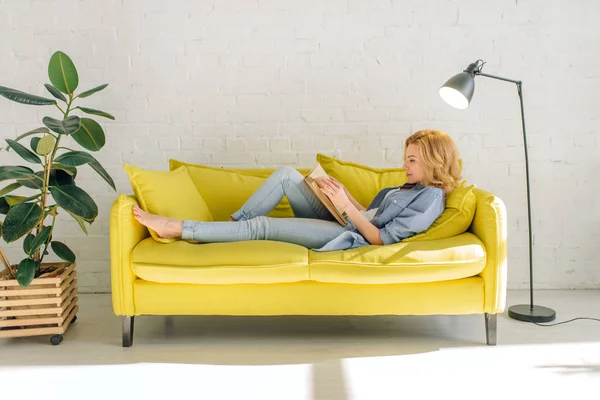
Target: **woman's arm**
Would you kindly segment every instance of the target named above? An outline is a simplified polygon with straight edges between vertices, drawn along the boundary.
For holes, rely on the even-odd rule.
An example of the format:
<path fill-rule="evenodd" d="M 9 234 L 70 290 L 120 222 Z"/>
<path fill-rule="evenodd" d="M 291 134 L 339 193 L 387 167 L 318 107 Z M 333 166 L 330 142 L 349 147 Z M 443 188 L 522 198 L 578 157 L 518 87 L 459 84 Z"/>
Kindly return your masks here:
<path fill-rule="evenodd" d="M 350 220 L 368 242 L 373 245 L 383 245 L 383 242 L 380 236 L 379 229 L 374 225 L 352 204 L 348 204 L 344 209 Z"/>
<path fill-rule="evenodd" d="M 338 182 L 330 177 L 321 179 L 321 189 L 330 199 L 334 204 L 344 210 L 350 220 L 368 242 L 373 245 L 384 245 L 379 233 L 379 229 L 368 220 L 352 202 L 349 195 L 343 186 Z"/>
<path fill-rule="evenodd" d="M 366 210 L 366 208 L 359 203 L 358 202 L 347 189 L 344 185 L 335 178 L 334 178 L 330 176 L 328 178 L 339 185 L 339 186 L 343 188 L 348 198 L 355 207 L 359 210 Z"/>
<path fill-rule="evenodd" d="M 344 189 L 349 199 L 352 203 L 359 211 L 364 210 L 362 211 L 366 210 L 366 208 L 356 201 L 349 191 L 344 187 Z"/>

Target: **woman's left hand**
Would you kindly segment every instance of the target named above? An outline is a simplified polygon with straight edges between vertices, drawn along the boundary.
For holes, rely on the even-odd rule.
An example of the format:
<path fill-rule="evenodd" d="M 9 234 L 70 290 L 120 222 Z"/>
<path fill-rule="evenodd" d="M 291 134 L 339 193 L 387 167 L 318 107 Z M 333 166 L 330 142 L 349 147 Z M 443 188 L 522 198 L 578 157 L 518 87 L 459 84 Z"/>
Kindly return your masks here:
<path fill-rule="evenodd" d="M 345 191 L 343 186 L 335 181 L 336 180 L 327 177 L 319 179 L 320 188 L 322 192 L 331 200 L 333 204 L 340 208 L 345 210 L 351 203 Z"/>

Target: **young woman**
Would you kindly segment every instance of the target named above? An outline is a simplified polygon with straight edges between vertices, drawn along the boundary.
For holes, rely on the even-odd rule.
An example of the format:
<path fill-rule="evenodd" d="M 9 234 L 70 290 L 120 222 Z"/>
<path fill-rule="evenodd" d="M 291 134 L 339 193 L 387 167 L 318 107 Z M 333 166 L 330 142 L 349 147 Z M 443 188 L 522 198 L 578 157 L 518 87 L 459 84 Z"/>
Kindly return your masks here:
<path fill-rule="evenodd" d="M 277 169 L 240 209 L 233 214 L 230 222 L 201 222 L 188 220 L 182 221 L 148 213 L 136 206 L 132 207 L 135 218 L 142 224 L 156 231 L 159 236 L 165 238 L 180 238 L 204 243 L 255 240 L 269 240 L 293 243 L 320 251 L 348 249 L 368 245 L 382 245 L 395 243 L 425 230 L 441 215 L 445 206 L 445 196 L 454 189 L 461 178 L 458 162 L 458 148 L 447 134 L 434 130 L 421 130 L 406 139 L 404 150 L 404 167 L 409 182 L 399 187 L 386 188 L 379 192 L 367 209 L 360 205 L 339 181 L 329 177 L 319 181 L 321 189 L 334 203 L 345 211 L 349 223 L 343 228 L 333 217 L 304 183 L 304 177 L 290 166 Z M 296 218 L 273 218 L 265 217 L 281 200 L 286 195 Z"/>

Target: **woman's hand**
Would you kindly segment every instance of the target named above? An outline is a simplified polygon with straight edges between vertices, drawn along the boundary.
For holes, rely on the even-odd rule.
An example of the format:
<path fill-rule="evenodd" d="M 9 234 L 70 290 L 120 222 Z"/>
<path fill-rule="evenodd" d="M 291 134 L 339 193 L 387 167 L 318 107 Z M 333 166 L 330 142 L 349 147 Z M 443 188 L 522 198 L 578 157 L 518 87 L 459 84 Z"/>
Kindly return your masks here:
<path fill-rule="evenodd" d="M 352 203 L 348 196 L 344 187 L 341 183 L 334 178 L 330 177 L 319 178 L 318 183 L 322 192 L 331 200 L 333 204 L 342 209 L 346 210 Z"/>

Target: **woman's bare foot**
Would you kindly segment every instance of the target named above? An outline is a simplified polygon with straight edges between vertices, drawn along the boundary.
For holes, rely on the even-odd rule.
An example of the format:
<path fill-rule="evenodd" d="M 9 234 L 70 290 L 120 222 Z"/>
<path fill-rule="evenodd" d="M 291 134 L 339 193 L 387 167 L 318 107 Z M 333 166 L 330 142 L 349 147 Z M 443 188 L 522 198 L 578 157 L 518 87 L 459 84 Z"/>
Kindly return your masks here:
<path fill-rule="evenodd" d="M 155 231 L 160 238 L 181 238 L 183 225 L 183 221 L 149 213 L 134 205 L 133 208 L 133 213 L 137 221 L 143 225 Z"/>

